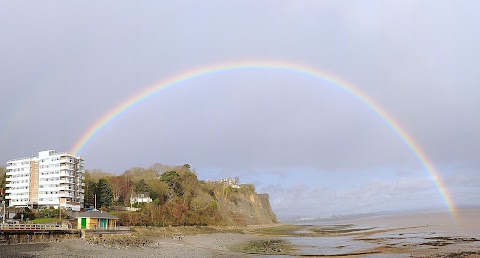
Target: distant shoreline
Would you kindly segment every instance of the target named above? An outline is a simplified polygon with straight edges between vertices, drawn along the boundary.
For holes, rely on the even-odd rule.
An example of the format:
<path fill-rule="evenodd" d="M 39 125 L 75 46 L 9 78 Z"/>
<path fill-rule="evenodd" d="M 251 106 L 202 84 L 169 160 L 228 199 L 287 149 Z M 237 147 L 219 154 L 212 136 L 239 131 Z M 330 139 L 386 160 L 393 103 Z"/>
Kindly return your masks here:
<path fill-rule="evenodd" d="M 339 215 L 317 216 L 301 216 L 297 215 L 295 216 L 291 216 L 279 217 L 279 222 L 286 224 L 298 224 L 312 222 L 335 222 L 339 221 L 342 222 L 355 220 L 362 219 L 366 219 L 374 217 L 385 216 L 400 215 L 432 213 L 450 213 L 445 207 L 437 207 L 439 208 L 417 209 L 406 210 L 392 211 L 384 211 L 364 213 L 349 214 Z M 460 206 L 456 209 L 462 211 L 475 210 L 480 210 L 480 206 Z"/>

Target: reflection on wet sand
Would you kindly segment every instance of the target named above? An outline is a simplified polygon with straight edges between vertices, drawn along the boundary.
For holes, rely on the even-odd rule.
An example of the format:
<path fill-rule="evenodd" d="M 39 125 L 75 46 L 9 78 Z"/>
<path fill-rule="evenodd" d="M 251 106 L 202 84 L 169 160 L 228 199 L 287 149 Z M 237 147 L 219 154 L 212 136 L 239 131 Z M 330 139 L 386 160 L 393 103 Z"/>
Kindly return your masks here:
<path fill-rule="evenodd" d="M 291 242 L 293 246 L 292 255 L 301 256 L 316 256 L 394 257 L 480 257 L 480 224 L 478 220 L 480 216 L 480 209 L 470 208 L 465 208 L 457 211 L 456 221 L 448 212 L 440 211 L 405 212 L 400 213 L 378 214 L 345 219 L 340 218 L 309 221 L 309 225 L 296 225 L 297 228 L 291 228 L 291 235 L 282 237 Z M 283 232 L 280 227 L 278 232 Z M 268 233 L 264 235 L 276 235 Z"/>

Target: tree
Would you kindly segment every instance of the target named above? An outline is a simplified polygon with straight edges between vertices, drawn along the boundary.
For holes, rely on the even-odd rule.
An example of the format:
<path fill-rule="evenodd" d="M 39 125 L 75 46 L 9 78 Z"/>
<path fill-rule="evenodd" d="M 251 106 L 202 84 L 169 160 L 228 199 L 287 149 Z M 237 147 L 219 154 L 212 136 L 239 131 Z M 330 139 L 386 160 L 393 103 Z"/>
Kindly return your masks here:
<path fill-rule="evenodd" d="M 150 197 L 156 202 L 163 205 L 168 198 L 168 194 L 170 190 L 170 188 L 167 182 L 157 179 L 153 180 L 149 180 L 148 184 L 151 190 L 151 195 Z"/>
<path fill-rule="evenodd" d="M 137 194 L 142 193 L 150 193 L 150 189 L 144 179 L 142 179 L 135 183 L 135 191 Z"/>
<path fill-rule="evenodd" d="M 183 190 L 180 183 L 180 175 L 175 171 L 170 171 L 163 174 L 162 173 L 161 180 L 165 182 L 166 182 L 169 188 L 169 190 L 167 193 L 167 201 L 171 201 L 177 198 L 176 197 L 183 195 Z"/>
<path fill-rule="evenodd" d="M 136 194 L 148 194 L 149 197 L 153 200 L 157 198 L 158 198 L 158 196 L 155 191 L 153 191 L 151 187 L 146 183 L 144 179 L 141 179 L 135 183 L 135 186 L 134 190 Z M 150 184 L 152 183 L 150 182 L 149 182 Z M 154 179 L 153 181 L 155 181 Z"/>
<path fill-rule="evenodd" d="M 4 188 L 6 184 L 6 168 L 4 167 L 0 167 L 0 189 Z"/>
<path fill-rule="evenodd" d="M 179 175 L 176 171 L 169 171 L 161 175 L 161 180 L 166 182 L 170 184 L 171 185 L 175 183 L 178 179 Z"/>
<path fill-rule="evenodd" d="M 85 185 L 84 202 L 85 202 L 84 206 L 86 207 L 93 206 L 94 204 L 94 197 L 96 190 L 97 187 L 96 180 L 93 179 L 89 171 L 86 171 L 85 174 L 85 179 L 84 181 Z"/>
<path fill-rule="evenodd" d="M 122 180 L 120 176 L 116 176 L 114 177 L 110 177 L 108 178 L 110 186 L 112 190 L 112 195 L 114 204 L 116 204 L 121 201 L 122 190 L 121 187 L 121 180 Z"/>
<path fill-rule="evenodd" d="M 130 204 L 130 200 L 133 189 L 133 181 L 131 177 L 124 175 L 122 175 L 118 177 L 120 179 L 118 183 L 119 183 L 120 189 L 120 196 L 119 200 L 123 201 L 123 203 L 126 207 L 127 206 Z"/>
<path fill-rule="evenodd" d="M 169 171 L 173 170 L 175 168 L 172 166 L 160 163 L 156 163 L 154 164 L 148 168 L 150 170 L 155 172 L 157 177 L 166 172 Z"/>
<path fill-rule="evenodd" d="M 6 168 L 4 167 L 0 167 L 0 193 L 1 199 L 0 204 L 1 206 L 1 201 L 5 201 L 5 205 L 8 206 L 9 204 L 9 199 L 5 199 L 5 195 L 6 177 L 7 179 L 6 172 Z"/>
<path fill-rule="evenodd" d="M 137 167 L 136 168 L 132 168 L 126 171 L 122 174 L 122 176 L 126 176 L 130 178 L 134 181 L 138 181 L 142 179 L 146 180 L 147 181 L 158 177 L 158 173 L 153 169 L 149 169 Z"/>
<path fill-rule="evenodd" d="M 97 199 L 97 207 L 107 207 L 111 205 L 113 200 L 112 191 L 108 181 L 106 178 L 100 178 L 98 181 L 95 193 L 96 193 Z"/>

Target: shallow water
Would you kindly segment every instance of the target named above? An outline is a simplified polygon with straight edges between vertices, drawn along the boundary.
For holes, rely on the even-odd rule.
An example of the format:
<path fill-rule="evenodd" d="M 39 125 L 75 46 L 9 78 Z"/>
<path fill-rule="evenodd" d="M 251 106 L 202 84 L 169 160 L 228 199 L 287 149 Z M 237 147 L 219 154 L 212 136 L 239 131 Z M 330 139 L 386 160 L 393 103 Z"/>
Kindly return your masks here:
<path fill-rule="evenodd" d="M 356 240 L 351 237 L 345 237 L 284 237 L 283 239 L 290 241 L 294 245 L 296 249 L 295 254 L 300 255 L 332 255 L 345 254 L 359 252 L 369 249 L 374 248 L 379 246 L 379 245 L 357 240 Z"/>
<path fill-rule="evenodd" d="M 340 218 L 303 222 L 311 226 L 328 227 L 335 225 L 344 225 L 349 229 L 362 228 L 374 228 L 370 230 L 362 230 L 354 235 L 314 237 L 284 237 L 294 245 L 295 250 L 294 255 L 335 255 L 370 252 L 374 248 L 387 246 L 403 248 L 412 248 L 430 251 L 437 248 L 436 243 L 444 244 L 448 247 L 454 247 L 454 251 L 467 250 L 473 250 L 470 248 L 480 248 L 480 224 L 478 220 L 480 214 L 478 209 L 465 209 L 458 211 L 456 221 L 452 220 L 451 214 L 442 211 L 424 212 L 411 212 L 384 214 L 376 214 L 372 216 L 367 216 L 344 219 Z M 365 254 L 360 257 L 391 257 L 398 258 L 411 256 L 407 254 L 394 254 L 381 253 L 377 254 Z M 367 232 L 376 230 L 392 230 L 372 234 Z M 468 237 L 476 240 L 469 242 Z M 449 239 L 441 239 L 445 236 Z"/>
<path fill-rule="evenodd" d="M 361 257 L 368 258 L 406 258 L 406 257 L 410 258 L 412 256 L 409 254 L 369 254 Z"/>

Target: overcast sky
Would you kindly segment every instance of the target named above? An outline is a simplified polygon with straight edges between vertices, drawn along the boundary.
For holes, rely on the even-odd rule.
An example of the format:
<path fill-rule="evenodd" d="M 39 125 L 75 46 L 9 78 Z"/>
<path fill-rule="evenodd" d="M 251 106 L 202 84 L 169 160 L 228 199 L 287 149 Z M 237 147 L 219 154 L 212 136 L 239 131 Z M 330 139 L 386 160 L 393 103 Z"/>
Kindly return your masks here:
<path fill-rule="evenodd" d="M 304 64 L 333 74 L 354 85 L 377 102 L 403 126 L 433 161 L 457 205 L 480 205 L 480 71 L 480 36 L 478 32 L 480 1 L 126 1 L 110 1 L 0 1 L 0 159 L 4 165 L 7 160 L 33 155 L 42 150 L 69 151 L 87 129 L 112 108 L 151 85 L 192 68 L 225 62 L 244 60 L 279 60 Z M 446 206 L 429 175 L 403 141 L 367 106 L 336 86 L 302 74 L 288 71 L 250 69 L 207 75 L 169 88 L 129 110 L 100 131 L 81 151 L 87 169 L 97 168 L 117 175 L 135 166 L 147 167 L 157 162 L 174 165 L 188 163 L 195 168 L 201 180 L 239 176 L 242 182 L 255 184 L 259 192 L 269 193 L 274 211 L 281 216 L 295 214 L 311 216 Z"/>

